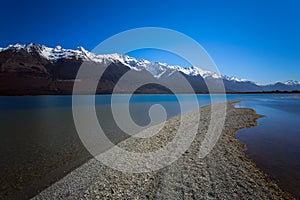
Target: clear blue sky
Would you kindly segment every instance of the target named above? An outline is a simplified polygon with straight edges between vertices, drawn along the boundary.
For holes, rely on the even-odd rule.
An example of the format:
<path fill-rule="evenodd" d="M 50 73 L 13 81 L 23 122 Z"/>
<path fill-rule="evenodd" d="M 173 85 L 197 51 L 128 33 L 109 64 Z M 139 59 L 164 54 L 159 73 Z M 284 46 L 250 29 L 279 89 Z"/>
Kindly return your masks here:
<path fill-rule="evenodd" d="M 1 0 L 0 13 L 1 22 L 0 45 L 2 47 L 15 43 L 28 43 L 33 42 L 50 46 L 60 45 L 66 48 L 74 48 L 82 46 L 89 50 L 93 49 L 98 43 L 115 34 L 128 29 L 148 26 L 170 28 L 188 35 L 200 43 L 208 52 L 214 60 L 222 74 L 232 75 L 263 83 L 292 79 L 300 81 L 300 0 L 272 1 L 242 1 L 221 1 L 158 0 L 144 1 L 140 0 L 132 1 L 127 0 L 69 1 L 43 0 L 39 1 L 13 0 Z M 150 60 L 163 59 L 162 55 L 157 58 L 150 51 L 135 53 L 136 57 L 141 55 Z M 174 62 L 166 56 L 164 62 Z"/>

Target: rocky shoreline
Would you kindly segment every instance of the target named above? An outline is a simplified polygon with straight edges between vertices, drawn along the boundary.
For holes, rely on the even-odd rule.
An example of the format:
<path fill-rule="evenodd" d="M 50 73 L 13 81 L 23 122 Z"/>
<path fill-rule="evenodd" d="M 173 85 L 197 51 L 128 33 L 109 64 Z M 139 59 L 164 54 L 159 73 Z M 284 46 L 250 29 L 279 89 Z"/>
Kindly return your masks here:
<path fill-rule="evenodd" d="M 199 148 L 201 143 L 208 128 L 210 118 L 211 106 L 207 106 L 200 108 L 201 118 L 198 132 L 191 146 L 180 158 L 170 165 L 164 168 L 154 172 L 140 173 L 126 173 L 115 170 L 106 166 L 93 158 L 75 170 L 37 195 L 32 199 L 294 199 L 292 195 L 282 190 L 263 173 L 255 165 L 244 153 L 245 145 L 238 141 L 234 136 L 237 130 L 257 125 L 257 120 L 263 116 L 257 114 L 254 110 L 246 108 L 236 108 L 232 105 L 237 102 L 222 103 L 227 105 L 227 114 L 224 128 L 221 136 L 212 151 L 204 158 L 199 158 Z M 169 142 L 174 136 L 181 116 L 176 116 L 166 121 L 163 129 L 157 134 L 150 139 L 143 139 L 132 137 L 119 143 L 118 146 L 131 151 L 152 151 L 160 148 Z M 185 114 L 193 118 L 193 111 Z"/>

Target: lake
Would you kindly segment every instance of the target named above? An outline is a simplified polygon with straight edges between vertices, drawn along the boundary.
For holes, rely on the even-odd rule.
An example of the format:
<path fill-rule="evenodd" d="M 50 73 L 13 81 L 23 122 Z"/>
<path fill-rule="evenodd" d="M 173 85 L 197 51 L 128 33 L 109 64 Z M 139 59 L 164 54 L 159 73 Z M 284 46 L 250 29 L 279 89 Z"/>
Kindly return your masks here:
<path fill-rule="evenodd" d="M 12 198 L 27 199 L 68 173 L 92 157 L 82 144 L 77 134 L 72 115 L 72 96 L 8 96 L 0 98 L 0 122 L 1 132 L 0 149 L 0 195 L 3 199 Z M 283 187 L 297 195 L 295 188 L 300 188 L 300 159 L 298 155 L 300 148 L 300 117 L 300 95 L 290 94 L 241 94 L 237 95 L 227 95 L 227 100 L 245 100 L 235 105 L 239 107 L 249 107 L 255 109 L 258 113 L 268 117 L 259 120 L 259 126 L 253 128 L 240 130 L 235 136 L 247 145 L 246 154 L 266 173 Z M 131 98 L 129 106 L 131 118 L 139 125 L 144 126 L 150 123 L 148 111 L 153 104 L 160 104 L 166 108 L 167 118 L 180 114 L 178 99 L 173 95 L 135 95 Z M 113 119 L 110 105 L 111 95 L 97 95 L 95 99 L 97 115 L 100 120 L 100 124 L 111 141 L 115 144 L 129 137 L 117 127 Z M 196 95 L 200 106 L 211 104 L 210 95 Z M 190 95 L 179 95 L 181 100 L 186 106 L 185 112 L 196 108 L 189 105 Z M 222 95 L 214 95 L 214 102 L 223 101 Z M 117 98 L 121 105 L 125 96 L 120 94 Z"/>
<path fill-rule="evenodd" d="M 265 115 L 267 117 L 259 119 L 259 125 L 255 127 L 238 131 L 236 137 L 241 141 L 247 145 L 246 153 L 256 164 L 263 171 L 283 188 L 292 193 L 300 200 L 300 155 L 299 157 L 300 149 L 300 95 L 290 95 L 270 95 L 250 96 L 247 100 L 237 104 L 237 106 L 254 108 L 259 114 Z"/>

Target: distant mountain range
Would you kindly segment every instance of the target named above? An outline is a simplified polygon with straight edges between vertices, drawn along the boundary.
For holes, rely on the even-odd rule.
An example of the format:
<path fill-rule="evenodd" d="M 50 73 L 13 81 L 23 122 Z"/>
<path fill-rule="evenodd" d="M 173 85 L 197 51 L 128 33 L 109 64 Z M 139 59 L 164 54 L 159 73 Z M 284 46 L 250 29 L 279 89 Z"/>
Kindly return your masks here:
<path fill-rule="evenodd" d="M 94 67 L 104 67 L 106 63 L 110 63 L 100 80 L 97 89 L 97 94 L 112 93 L 113 89 L 118 81 L 127 71 L 132 70 L 134 77 L 134 81 L 142 82 L 151 82 L 152 84 L 145 85 L 137 90 L 136 93 L 171 93 L 170 89 L 161 85 L 171 85 L 177 87 L 180 92 L 185 93 L 184 88 L 177 82 L 179 74 L 183 75 L 197 93 L 208 93 L 207 82 L 210 86 L 210 92 L 222 92 L 217 83 L 223 81 L 226 92 L 242 92 L 293 91 L 300 90 L 300 82 L 291 80 L 267 85 L 259 85 L 248 80 L 224 75 L 219 75 L 213 72 L 203 70 L 197 67 L 192 67 L 186 68 L 179 66 L 172 66 L 164 63 L 156 62 L 153 63 L 143 59 L 138 59 L 124 55 L 117 54 L 97 55 L 88 51 L 81 46 L 74 50 L 70 49 L 64 49 L 59 46 L 52 48 L 41 45 L 31 43 L 26 45 L 15 44 L 4 48 L 0 48 L 0 95 L 27 95 L 50 94 L 71 94 L 76 77 L 79 68 L 83 62 L 91 67 L 91 71 Z M 126 85 L 118 85 L 119 89 L 123 93 L 128 93 Z M 82 93 L 88 93 L 91 91 L 82 91 Z"/>

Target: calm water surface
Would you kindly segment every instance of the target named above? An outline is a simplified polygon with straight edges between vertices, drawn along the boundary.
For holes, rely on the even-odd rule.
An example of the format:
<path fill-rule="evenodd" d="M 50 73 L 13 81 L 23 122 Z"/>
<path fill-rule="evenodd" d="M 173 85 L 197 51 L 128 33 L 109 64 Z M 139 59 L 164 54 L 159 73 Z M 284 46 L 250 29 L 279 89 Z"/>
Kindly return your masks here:
<path fill-rule="evenodd" d="M 259 120 L 259 126 L 248 129 L 244 129 L 237 132 L 236 137 L 241 141 L 247 145 L 246 153 L 255 163 L 261 169 L 280 185 L 280 186 L 294 194 L 300 200 L 300 95 L 263 95 L 251 98 L 237 105 L 238 106 L 254 108 L 258 113 L 267 116 Z"/>
<path fill-rule="evenodd" d="M 81 143 L 74 125 L 71 106 L 72 102 L 71 96 L 23 96 L 19 97 L 0 97 L 0 149 L 0 199 L 15 198 L 25 199 L 32 196 L 83 163 L 91 157 Z M 259 126 L 239 131 L 236 136 L 248 146 L 247 154 L 256 162 L 258 166 L 281 185 L 296 194 L 295 189 L 300 188 L 300 160 L 299 156 L 300 136 L 299 130 L 300 126 L 300 95 L 228 95 L 227 100 L 245 100 L 236 106 L 253 108 L 259 113 L 268 117 L 259 120 Z M 150 121 L 148 110 L 154 104 L 160 104 L 166 108 L 168 118 L 180 114 L 179 104 L 176 97 L 171 95 L 134 95 L 130 102 L 130 113 L 134 121 L 140 125 L 147 125 Z M 112 118 L 110 107 L 110 95 L 98 95 L 96 99 L 96 111 L 102 127 L 112 141 L 116 143 L 130 137 L 118 129 Z M 210 95 L 198 95 L 199 106 L 207 105 L 211 103 Z M 181 101 L 189 105 L 190 95 L 181 95 Z M 220 95 L 215 95 L 215 99 L 223 101 Z M 120 95 L 119 99 L 121 104 L 124 96 Z M 192 106 L 185 111 L 194 109 Z"/>

